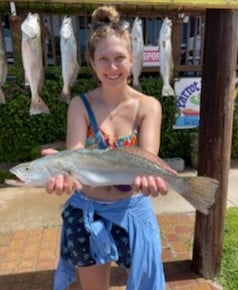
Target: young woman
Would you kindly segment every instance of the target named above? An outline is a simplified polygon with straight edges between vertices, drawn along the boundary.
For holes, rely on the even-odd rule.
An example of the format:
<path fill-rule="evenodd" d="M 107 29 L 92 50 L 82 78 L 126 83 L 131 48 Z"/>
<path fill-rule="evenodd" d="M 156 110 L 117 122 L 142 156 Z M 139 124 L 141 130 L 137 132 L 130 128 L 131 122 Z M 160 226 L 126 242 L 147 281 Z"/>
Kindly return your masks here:
<path fill-rule="evenodd" d="M 165 290 L 164 274 L 161 258 L 161 248 L 158 224 L 152 209 L 150 196 L 156 196 L 167 193 L 167 186 L 161 178 L 150 176 L 138 176 L 131 187 L 116 186 L 92 188 L 72 181 L 69 176 L 58 176 L 49 180 L 47 192 L 60 194 L 64 192 L 73 193 L 67 202 L 62 215 L 63 221 L 60 259 L 55 278 L 55 290 L 66 289 L 75 278 L 78 272 L 83 290 L 108 290 L 110 286 L 109 276 L 110 272 L 110 265 L 112 261 L 128 270 L 127 290 Z M 100 148 L 126 146 L 138 146 L 157 155 L 159 150 L 161 122 L 161 104 L 153 97 L 144 95 L 128 85 L 133 59 L 131 38 L 128 23 L 120 20 L 119 13 L 111 6 L 102 6 L 93 11 L 92 18 L 91 34 L 88 43 L 88 60 L 100 84 L 97 88 L 84 94 L 74 97 L 69 104 L 67 128 L 67 148 L 74 148 L 95 147 Z M 49 154 L 54 152 L 49 150 L 42 153 Z"/>

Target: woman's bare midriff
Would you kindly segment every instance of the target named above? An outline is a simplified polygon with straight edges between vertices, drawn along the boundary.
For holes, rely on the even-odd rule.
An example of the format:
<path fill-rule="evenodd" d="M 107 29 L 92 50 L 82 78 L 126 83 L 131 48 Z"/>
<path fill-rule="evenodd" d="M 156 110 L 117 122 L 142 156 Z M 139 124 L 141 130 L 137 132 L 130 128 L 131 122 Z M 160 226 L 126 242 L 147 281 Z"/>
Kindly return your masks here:
<path fill-rule="evenodd" d="M 95 187 L 84 186 L 82 190 L 81 191 L 85 196 L 91 199 L 93 199 L 101 201 L 114 201 L 127 198 L 138 193 L 138 192 L 132 190 L 128 192 L 121 191 L 117 189 L 117 188 L 113 186 L 109 186 Z"/>

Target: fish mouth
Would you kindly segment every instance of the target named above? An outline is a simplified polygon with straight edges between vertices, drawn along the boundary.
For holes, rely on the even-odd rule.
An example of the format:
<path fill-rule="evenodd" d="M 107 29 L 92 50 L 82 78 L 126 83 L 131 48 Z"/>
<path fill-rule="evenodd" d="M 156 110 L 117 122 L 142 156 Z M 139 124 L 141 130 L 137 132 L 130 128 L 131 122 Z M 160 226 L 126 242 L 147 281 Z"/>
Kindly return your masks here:
<path fill-rule="evenodd" d="M 6 179 L 5 182 L 6 184 L 14 186 L 27 186 L 26 180 L 25 182 L 24 179 L 19 172 L 13 169 L 13 168 L 9 170 L 11 174 L 15 175 L 14 176 L 14 179 Z"/>
<path fill-rule="evenodd" d="M 16 186 L 27 186 L 27 184 L 23 181 L 19 179 L 5 179 L 5 181 L 4 181 L 7 185 Z"/>

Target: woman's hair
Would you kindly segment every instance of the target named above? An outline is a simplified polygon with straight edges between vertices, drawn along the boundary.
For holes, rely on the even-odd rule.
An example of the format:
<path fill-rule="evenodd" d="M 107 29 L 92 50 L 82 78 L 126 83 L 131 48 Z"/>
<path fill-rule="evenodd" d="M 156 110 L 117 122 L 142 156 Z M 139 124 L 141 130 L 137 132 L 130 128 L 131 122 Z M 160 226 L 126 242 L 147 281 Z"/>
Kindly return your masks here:
<path fill-rule="evenodd" d="M 108 36 L 113 35 L 123 38 L 128 42 L 128 47 L 129 51 L 132 51 L 132 42 L 130 33 L 129 28 L 129 23 L 126 21 L 121 21 L 119 13 L 114 6 L 103 5 L 99 7 L 92 13 L 91 22 L 91 33 L 88 40 L 87 47 L 87 61 L 90 66 L 90 62 L 89 60 L 94 58 L 95 49 L 98 42 L 102 39 Z"/>
<path fill-rule="evenodd" d="M 108 6 L 104 5 L 104 6 L 99 7 L 92 13 L 91 20 L 92 25 L 98 23 L 98 22 L 113 23 L 118 22 L 120 19 L 120 15 L 118 11 L 116 10 L 114 6 Z"/>

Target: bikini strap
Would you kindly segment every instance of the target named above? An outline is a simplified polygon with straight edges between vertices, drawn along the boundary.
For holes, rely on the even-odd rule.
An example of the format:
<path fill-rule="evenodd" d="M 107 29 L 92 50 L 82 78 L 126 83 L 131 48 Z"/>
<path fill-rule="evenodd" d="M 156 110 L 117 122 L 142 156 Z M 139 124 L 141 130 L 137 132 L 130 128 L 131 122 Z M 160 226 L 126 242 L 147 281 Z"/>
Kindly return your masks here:
<path fill-rule="evenodd" d="M 107 144 L 105 143 L 103 139 L 100 131 L 97 124 L 96 119 L 89 102 L 85 94 L 81 93 L 79 95 L 83 103 L 88 114 L 89 120 L 91 125 L 94 132 L 97 143 L 99 149 L 103 149 L 107 148 Z"/>

